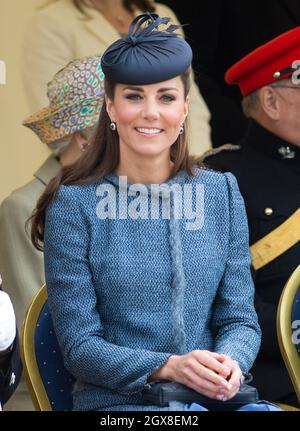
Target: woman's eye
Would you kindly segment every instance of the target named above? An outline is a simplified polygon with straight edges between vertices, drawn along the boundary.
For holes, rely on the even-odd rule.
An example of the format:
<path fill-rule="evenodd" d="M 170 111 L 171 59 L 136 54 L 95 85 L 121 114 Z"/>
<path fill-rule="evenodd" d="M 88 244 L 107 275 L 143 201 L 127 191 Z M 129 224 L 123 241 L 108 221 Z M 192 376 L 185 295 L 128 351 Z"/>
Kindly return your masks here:
<path fill-rule="evenodd" d="M 141 99 L 141 96 L 138 94 L 130 94 L 126 95 L 126 98 L 130 100 L 137 100 Z"/>
<path fill-rule="evenodd" d="M 165 102 L 170 102 L 176 100 L 174 96 L 168 95 L 163 95 L 161 99 Z"/>

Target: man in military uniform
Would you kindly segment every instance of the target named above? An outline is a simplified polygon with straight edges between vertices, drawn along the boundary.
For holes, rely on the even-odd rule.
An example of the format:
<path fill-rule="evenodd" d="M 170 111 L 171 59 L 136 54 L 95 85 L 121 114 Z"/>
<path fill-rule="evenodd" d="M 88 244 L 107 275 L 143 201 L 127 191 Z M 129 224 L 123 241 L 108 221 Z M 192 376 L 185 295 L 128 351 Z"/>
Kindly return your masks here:
<path fill-rule="evenodd" d="M 244 134 L 247 126 L 247 122 L 240 105 L 241 96 L 237 87 L 228 85 L 224 80 L 224 74 L 229 67 L 250 52 L 279 35 L 300 25 L 300 0 L 218 0 L 200 1 L 196 12 L 195 0 L 158 0 L 170 6 L 182 24 L 187 24 L 184 28 L 185 35 L 193 50 L 193 66 L 195 77 L 201 93 L 211 113 L 211 127 L 213 148 L 230 142 L 237 144 Z"/>
<path fill-rule="evenodd" d="M 243 96 L 243 106 L 245 114 L 250 118 L 249 128 L 240 145 L 225 145 L 205 154 L 204 161 L 210 168 L 232 172 L 236 177 L 245 202 L 249 225 L 250 241 L 254 272 L 256 292 L 256 307 L 262 331 L 262 345 L 252 372 L 254 376 L 254 382 L 260 393 L 262 399 L 299 406 L 298 402 L 279 350 L 276 332 L 276 312 L 281 293 L 287 279 L 300 262 L 300 95 L 299 66 L 295 61 L 300 59 L 300 26 L 261 46 L 241 60 L 228 70 L 225 77 L 229 84 L 238 84 Z"/>
<path fill-rule="evenodd" d="M 3 404 L 8 400 L 15 390 L 19 382 L 22 371 L 22 366 L 19 351 L 18 335 L 16 329 L 16 321 L 14 311 L 9 296 L 1 290 L 1 277 L 0 280 L 0 411 Z"/>

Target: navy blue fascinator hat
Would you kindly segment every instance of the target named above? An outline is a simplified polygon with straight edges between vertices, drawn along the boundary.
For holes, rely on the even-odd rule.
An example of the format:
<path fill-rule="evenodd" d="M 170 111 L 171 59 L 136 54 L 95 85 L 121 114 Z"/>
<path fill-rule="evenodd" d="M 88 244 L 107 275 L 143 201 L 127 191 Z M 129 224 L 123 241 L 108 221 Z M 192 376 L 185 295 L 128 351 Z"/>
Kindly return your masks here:
<path fill-rule="evenodd" d="M 179 35 L 173 32 L 181 26 L 171 25 L 163 30 L 158 30 L 157 27 L 163 24 L 167 25 L 171 19 L 166 17 L 162 18 L 155 14 L 146 13 L 135 18 L 131 24 L 129 34 L 125 37 L 118 40 L 108 47 L 102 57 L 101 63 L 104 74 L 108 79 L 118 83 L 133 85 L 142 85 L 151 84 L 168 80 L 180 75 L 191 65 L 192 59 L 192 50 L 188 43 Z"/>

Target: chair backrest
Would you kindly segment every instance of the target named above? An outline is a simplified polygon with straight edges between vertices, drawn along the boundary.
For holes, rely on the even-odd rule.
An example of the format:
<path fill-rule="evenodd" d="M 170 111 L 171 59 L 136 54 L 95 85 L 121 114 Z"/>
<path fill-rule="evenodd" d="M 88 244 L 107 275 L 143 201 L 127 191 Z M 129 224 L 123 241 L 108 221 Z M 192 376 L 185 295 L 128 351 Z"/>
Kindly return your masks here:
<path fill-rule="evenodd" d="M 300 265 L 293 273 L 287 282 L 281 296 L 277 312 L 277 332 L 278 340 L 281 352 L 300 404 Z"/>
<path fill-rule="evenodd" d="M 46 286 L 44 285 L 34 298 L 27 312 L 23 325 L 21 335 L 21 353 L 23 361 L 25 379 L 29 389 L 36 410 L 47 411 L 58 411 L 72 410 L 72 387 L 75 380 L 64 367 L 62 356 L 53 327 L 53 323 L 51 317 L 48 307 Z"/>

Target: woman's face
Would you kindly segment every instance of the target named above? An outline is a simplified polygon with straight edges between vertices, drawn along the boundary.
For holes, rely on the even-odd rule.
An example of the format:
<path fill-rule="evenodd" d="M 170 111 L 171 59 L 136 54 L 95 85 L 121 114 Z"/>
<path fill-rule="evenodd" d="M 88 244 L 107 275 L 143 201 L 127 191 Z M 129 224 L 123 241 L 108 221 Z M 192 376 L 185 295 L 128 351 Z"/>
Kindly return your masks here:
<path fill-rule="evenodd" d="M 179 134 L 180 128 L 184 122 L 188 112 L 188 99 L 184 95 L 184 88 L 183 83 L 180 77 L 175 78 L 155 84 L 134 86 L 130 85 L 116 84 L 114 100 L 107 99 L 107 109 L 110 119 L 116 123 L 120 141 L 120 146 L 121 156 L 126 152 L 129 154 L 143 156 L 153 156 L 166 155 L 170 153 L 170 148 L 176 140 Z"/>

